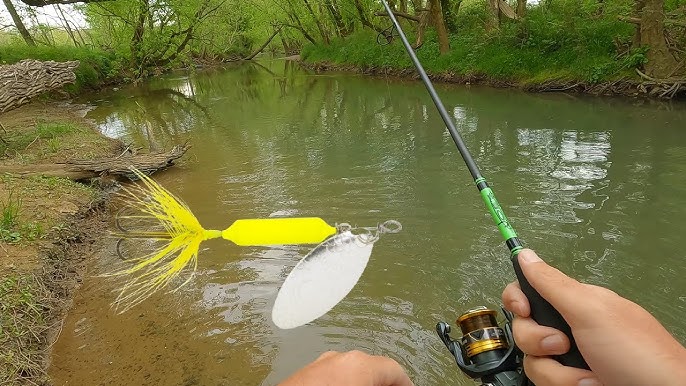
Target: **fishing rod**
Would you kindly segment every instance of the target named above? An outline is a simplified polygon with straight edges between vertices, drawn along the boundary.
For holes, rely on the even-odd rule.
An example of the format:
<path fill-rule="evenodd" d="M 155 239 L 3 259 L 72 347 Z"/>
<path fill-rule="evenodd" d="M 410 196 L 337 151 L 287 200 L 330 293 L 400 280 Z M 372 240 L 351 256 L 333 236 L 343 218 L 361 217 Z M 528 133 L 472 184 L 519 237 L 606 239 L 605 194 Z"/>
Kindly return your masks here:
<path fill-rule="evenodd" d="M 419 74 L 462 157 L 486 206 L 501 234 L 509 251 L 516 276 L 522 290 L 529 300 L 532 318 L 541 325 L 555 328 L 566 334 L 570 341 L 571 347 L 568 353 L 555 357 L 561 364 L 578 368 L 589 369 L 575 342 L 569 325 L 555 308 L 532 287 L 522 271 L 517 258 L 520 251 L 525 247 L 508 220 L 494 193 L 483 176 L 451 119 L 448 113 L 405 35 L 393 11 L 386 0 L 381 0 L 406 50 Z M 498 369 L 498 359 L 491 351 L 504 351 L 504 347 L 495 341 L 512 336 L 508 325 L 505 330 L 495 331 L 488 328 L 497 328 L 493 311 L 482 309 L 466 311 L 457 321 L 465 335 L 461 342 L 455 342 L 449 337 L 450 326 L 442 322 L 437 325 L 437 332 L 448 348 L 454 355 L 461 369 L 466 372 L 470 370 L 473 375 L 485 374 L 488 376 Z M 484 332 L 479 340 L 474 338 L 471 328 Z M 470 352 L 466 352 L 466 360 L 460 348 L 464 346 Z M 516 351 L 511 346 L 507 355 L 513 356 Z M 509 323 L 513 315 L 506 313 Z M 472 360 L 471 367 L 467 360 Z M 494 333 L 495 337 L 488 334 Z"/>

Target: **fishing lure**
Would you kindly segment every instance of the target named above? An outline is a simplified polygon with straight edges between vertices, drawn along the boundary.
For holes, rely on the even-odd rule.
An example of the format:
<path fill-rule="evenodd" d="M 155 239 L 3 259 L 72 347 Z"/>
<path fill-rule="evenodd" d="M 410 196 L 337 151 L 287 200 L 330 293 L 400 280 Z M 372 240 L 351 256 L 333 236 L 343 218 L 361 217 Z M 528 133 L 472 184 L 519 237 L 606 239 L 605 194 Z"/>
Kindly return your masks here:
<path fill-rule="evenodd" d="M 119 238 L 116 244 L 117 254 L 131 266 L 102 275 L 129 277 L 113 304 L 119 313 L 123 313 L 146 299 L 154 293 L 172 284 L 184 271 L 190 274 L 170 291 L 175 292 L 190 281 L 196 271 L 200 246 L 203 241 L 221 237 L 240 246 L 258 246 L 292 244 L 320 244 L 301 260 L 289 275 L 278 295 L 272 315 L 277 327 L 292 328 L 309 322 L 326 313 L 348 294 L 358 281 L 368 262 L 373 245 L 383 233 L 398 233 L 402 227 L 398 221 L 390 220 L 375 227 L 353 227 L 345 223 L 333 227 L 318 217 L 288 218 L 246 219 L 237 220 L 224 230 L 205 230 L 190 209 L 184 202 L 139 170 L 132 168 L 132 172 L 142 182 L 129 187 L 123 186 L 120 195 L 124 202 L 124 208 L 115 218 L 117 230 L 112 234 Z M 131 254 L 137 254 L 141 249 L 148 250 L 140 257 L 130 258 Z"/>

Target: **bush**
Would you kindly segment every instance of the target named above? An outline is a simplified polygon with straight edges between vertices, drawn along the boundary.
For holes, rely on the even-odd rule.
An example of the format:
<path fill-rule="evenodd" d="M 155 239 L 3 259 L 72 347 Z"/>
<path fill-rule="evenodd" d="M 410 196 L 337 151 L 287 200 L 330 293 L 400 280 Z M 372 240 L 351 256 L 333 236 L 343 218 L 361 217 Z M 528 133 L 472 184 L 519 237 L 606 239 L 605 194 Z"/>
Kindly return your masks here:
<path fill-rule="evenodd" d="M 626 6 L 617 2 L 606 2 L 604 14 L 596 15 L 598 5 L 597 1 L 558 1 L 549 6 L 534 6 L 529 8 L 526 19 L 520 22 L 507 20 L 502 23 L 499 31 L 487 33 L 483 27 L 487 16 L 482 3 L 473 1 L 462 6 L 456 19 L 458 32 L 450 36 L 451 51 L 440 56 L 435 32 L 428 28 L 425 43 L 416 52 L 425 69 L 432 73 L 451 73 L 456 75 L 489 77 L 493 79 L 526 83 L 541 83 L 549 80 L 566 81 L 581 81 L 594 83 L 616 79 L 632 74 L 632 69 L 644 64 L 645 54 L 634 50 L 619 57 L 615 41 L 628 44 L 633 33 L 633 26 L 618 19 L 617 14 L 625 11 Z M 411 68 L 412 65 L 398 38 L 390 45 L 380 45 L 376 43 L 377 34 L 366 30 L 342 39 L 335 40 L 329 45 L 308 45 L 303 48 L 303 59 L 312 62 L 324 61 L 339 64 L 347 64 L 363 67 L 380 67 L 394 69 Z"/>

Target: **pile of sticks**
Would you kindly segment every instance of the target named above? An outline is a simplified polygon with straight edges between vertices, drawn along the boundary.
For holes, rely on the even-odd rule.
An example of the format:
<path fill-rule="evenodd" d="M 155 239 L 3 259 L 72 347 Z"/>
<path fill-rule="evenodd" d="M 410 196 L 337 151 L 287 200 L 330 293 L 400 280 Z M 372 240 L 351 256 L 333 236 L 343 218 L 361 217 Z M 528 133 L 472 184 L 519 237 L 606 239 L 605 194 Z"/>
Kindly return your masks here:
<path fill-rule="evenodd" d="M 0 65 L 0 113 L 2 113 L 26 103 L 32 98 L 48 91 L 60 88 L 75 81 L 76 77 L 74 71 L 79 65 L 78 61 L 59 62 L 51 61 L 41 61 L 29 59 L 10 65 Z"/>

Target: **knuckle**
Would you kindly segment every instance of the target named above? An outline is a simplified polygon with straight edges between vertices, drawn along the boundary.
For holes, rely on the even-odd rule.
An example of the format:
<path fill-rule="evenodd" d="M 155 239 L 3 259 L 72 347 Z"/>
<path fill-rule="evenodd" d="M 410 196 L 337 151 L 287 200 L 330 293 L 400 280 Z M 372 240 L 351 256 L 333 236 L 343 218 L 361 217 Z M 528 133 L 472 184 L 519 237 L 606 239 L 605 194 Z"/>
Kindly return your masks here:
<path fill-rule="evenodd" d="M 363 351 L 357 350 L 351 350 L 353 351 L 349 351 L 344 355 L 349 359 L 355 361 L 362 361 L 369 356 L 365 353 Z"/>

